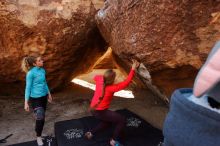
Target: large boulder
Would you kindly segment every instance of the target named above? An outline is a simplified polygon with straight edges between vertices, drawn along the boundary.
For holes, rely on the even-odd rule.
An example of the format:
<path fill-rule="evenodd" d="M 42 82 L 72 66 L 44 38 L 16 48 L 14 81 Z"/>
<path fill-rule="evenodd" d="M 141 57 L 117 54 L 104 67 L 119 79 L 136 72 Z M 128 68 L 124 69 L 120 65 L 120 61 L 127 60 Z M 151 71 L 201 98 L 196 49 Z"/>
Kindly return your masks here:
<path fill-rule="evenodd" d="M 113 52 L 118 58 L 117 60 L 125 65 L 133 58 L 141 61 L 149 72 L 151 77 L 145 82 L 145 78 L 143 81 L 149 85 L 150 84 L 152 90 L 156 90 L 157 93 L 161 94 L 161 97 L 169 97 L 174 90 L 174 89 L 182 87 L 192 87 L 196 73 L 203 63 L 208 53 L 216 41 L 220 39 L 220 2 L 216 0 L 206 1 L 208 0 L 186 0 L 182 1 L 166 0 L 167 1 L 155 0 L 140 1 L 134 0 L 106 0 L 103 8 L 96 14 L 96 20 L 99 28 L 103 36 L 112 48 Z"/>
<path fill-rule="evenodd" d="M 103 56 L 98 59 L 93 68 L 96 69 L 112 69 L 116 68 L 115 61 L 113 60 L 115 60 L 112 53 L 112 48 L 111 50 L 110 46 Z"/>
<path fill-rule="evenodd" d="M 57 88 L 65 86 L 65 84 L 70 82 L 76 75 L 90 70 L 96 61 L 106 50 L 106 45 L 97 28 L 94 17 L 97 11 L 103 4 L 102 0 L 54 0 L 6 0 L 4 1 L 0 1 L 0 75 L 0 94 L 14 94 L 15 92 L 24 93 L 25 73 L 22 72 L 20 68 L 22 58 L 27 55 L 36 52 L 40 53 L 43 57 L 45 62 L 45 67 L 47 71 L 49 84 L 51 88 Z"/>

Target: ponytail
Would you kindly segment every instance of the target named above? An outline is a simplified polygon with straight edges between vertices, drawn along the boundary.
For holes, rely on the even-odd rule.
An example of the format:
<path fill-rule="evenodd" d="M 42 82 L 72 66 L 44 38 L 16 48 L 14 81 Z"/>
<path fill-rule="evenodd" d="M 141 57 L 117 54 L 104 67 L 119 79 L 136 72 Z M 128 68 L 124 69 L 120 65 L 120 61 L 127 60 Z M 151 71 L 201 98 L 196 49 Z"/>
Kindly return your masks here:
<path fill-rule="evenodd" d="M 38 54 L 37 56 L 28 56 L 23 58 L 21 65 L 21 69 L 26 73 L 33 67 L 34 67 L 34 62 L 35 64 L 38 56 L 39 58 Z"/>
<path fill-rule="evenodd" d="M 29 65 L 27 61 L 27 57 L 24 57 L 21 64 L 21 69 L 26 73 L 27 73 L 29 69 Z"/>

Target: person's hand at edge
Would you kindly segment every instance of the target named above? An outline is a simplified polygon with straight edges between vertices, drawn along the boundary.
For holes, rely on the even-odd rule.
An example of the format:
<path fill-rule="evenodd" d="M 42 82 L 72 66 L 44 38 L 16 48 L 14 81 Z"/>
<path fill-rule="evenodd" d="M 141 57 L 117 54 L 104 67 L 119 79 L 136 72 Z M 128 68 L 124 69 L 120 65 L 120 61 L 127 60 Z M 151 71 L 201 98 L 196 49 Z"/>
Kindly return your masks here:
<path fill-rule="evenodd" d="M 53 99 L 51 94 L 49 92 L 48 97 L 48 101 L 49 103 L 53 103 Z"/>
<path fill-rule="evenodd" d="M 132 59 L 132 64 L 133 62 L 132 67 L 132 69 L 135 70 L 139 67 L 140 63 L 136 60 Z"/>
<path fill-rule="evenodd" d="M 27 100 L 25 100 L 24 107 L 25 111 L 29 112 L 30 111 L 29 106 L 29 104 Z"/>

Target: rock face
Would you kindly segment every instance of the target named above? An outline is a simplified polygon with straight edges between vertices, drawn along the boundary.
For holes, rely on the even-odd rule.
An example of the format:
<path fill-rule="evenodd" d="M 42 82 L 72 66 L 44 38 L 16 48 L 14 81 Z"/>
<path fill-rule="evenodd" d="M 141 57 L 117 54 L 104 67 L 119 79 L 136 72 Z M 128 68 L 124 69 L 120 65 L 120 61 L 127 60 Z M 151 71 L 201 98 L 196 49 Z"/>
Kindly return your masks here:
<path fill-rule="evenodd" d="M 216 0 L 206 1 L 208 0 L 197 0 L 193 1 L 189 0 L 180 1 L 168 0 L 164 1 L 156 0 L 139 1 L 135 0 L 107 0 L 104 7 L 97 13 L 96 18 L 98 26 L 104 38 L 110 45 L 119 60 L 125 64 L 129 64 L 125 61 L 134 58 L 142 62 L 150 73 L 151 77 L 151 84 L 156 86 L 162 94 L 168 97 L 176 88 L 185 87 L 191 87 L 194 81 L 195 76 L 198 70 L 201 66 L 206 58 L 208 53 L 216 41 L 220 39 L 220 2 Z"/>
<path fill-rule="evenodd" d="M 164 1 L 154 0 L 143 1 L 131 0 L 106 0 L 103 8 L 103 0 L 5 0 L 0 2 L 0 86 L 5 88 L 0 89 L 0 94 L 13 94 L 17 92 L 24 93 L 25 74 L 21 71 L 20 67 L 22 58 L 30 53 L 37 52 L 43 56 L 45 63 L 45 67 L 47 71 L 50 88 L 57 89 L 64 86 L 76 76 L 89 71 L 93 68 L 118 68 L 122 71 L 128 71 L 132 57 L 142 62 L 143 67 L 141 70 L 141 84 L 150 88 L 156 93 L 160 94 L 164 98 L 170 96 L 174 89 L 182 87 L 188 87 L 192 86 L 196 73 L 205 60 L 208 53 L 216 41 L 220 39 L 220 4 L 219 0 L 197 0 L 193 1 L 189 0 L 179 1 L 168 0 Z M 107 50 L 106 40 L 113 51 L 110 55 L 106 54 L 104 58 L 100 58 Z M 150 73 L 145 78 L 144 73 Z"/>
<path fill-rule="evenodd" d="M 111 50 L 110 46 L 103 56 L 98 59 L 96 63 L 95 63 L 93 68 L 96 69 L 112 69 L 116 68 L 115 61 L 113 60 L 115 60 L 112 53 L 112 48 Z"/>
<path fill-rule="evenodd" d="M 38 52 L 43 56 L 45 63 L 45 67 L 47 71 L 50 88 L 54 88 L 63 87 L 66 83 L 70 82 L 73 77 L 90 69 L 93 64 L 105 51 L 105 42 L 100 35 L 95 22 L 95 15 L 97 11 L 103 4 L 103 0 L 83 0 L 85 1 L 77 0 L 5 0 L 0 2 L 0 79 L 0 86 L 5 88 L 0 89 L 0 94 L 13 94 L 16 92 L 24 93 L 24 85 L 25 75 L 20 68 L 22 58 L 27 55 L 33 52 Z"/>

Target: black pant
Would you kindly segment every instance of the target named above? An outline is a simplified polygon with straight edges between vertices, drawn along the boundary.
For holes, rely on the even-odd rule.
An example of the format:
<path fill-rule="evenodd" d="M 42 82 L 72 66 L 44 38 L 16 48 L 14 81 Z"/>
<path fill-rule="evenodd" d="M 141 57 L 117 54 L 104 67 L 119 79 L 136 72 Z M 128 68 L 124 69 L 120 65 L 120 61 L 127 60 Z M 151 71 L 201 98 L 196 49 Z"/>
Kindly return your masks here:
<path fill-rule="evenodd" d="M 35 110 L 37 108 L 41 107 L 45 110 L 43 111 L 46 112 L 47 102 L 47 96 L 49 95 L 44 96 L 39 98 L 34 98 L 30 97 L 31 107 L 32 105 L 33 110 Z M 40 137 L 42 133 L 45 121 L 45 118 L 44 118 L 40 120 L 36 119 L 35 129 L 37 137 Z"/>
<path fill-rule="evenodd" d="M 208 101 L 211 107 L 214 108 L 220 109 L 220 103 L 211 97 L 208 97 Z"/>
<path fill-rule="evenodd" d="M 92 113 L 97 119 L 101 120 L 101 123 L 91 130 L 91 134 L 92 132 L 93 134 L 99 131 L 103 130 L 108 127 L 111 126 L 112 123 L 116 124 L 116 127 L 114 131 L 112 139 L 117 140 L 118 140 L 121 135 L 122 130 L 125 125 L 125 117 L 124 117 L 118 113 L 105 109 L 107 110 L 99 110 L 101 111 L 97 110 L 93 111 Z"/>

